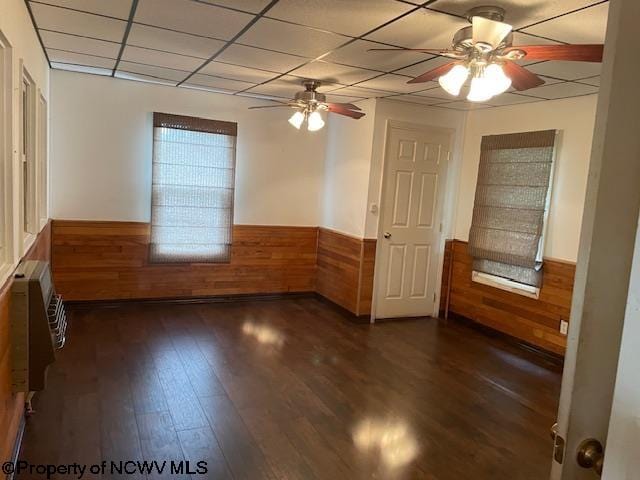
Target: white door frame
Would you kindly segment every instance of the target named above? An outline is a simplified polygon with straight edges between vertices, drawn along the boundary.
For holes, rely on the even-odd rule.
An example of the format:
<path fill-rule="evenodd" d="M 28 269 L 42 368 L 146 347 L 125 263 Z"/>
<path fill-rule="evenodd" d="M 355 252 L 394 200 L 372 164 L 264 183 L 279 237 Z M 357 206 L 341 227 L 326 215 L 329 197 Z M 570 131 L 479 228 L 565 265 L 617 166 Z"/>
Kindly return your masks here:
<path fill-rule="evenodd" d="M 640 139 L 636 117 L 640 107 L 640 93 L 636 87 L 640 78 L 640 65 L 637 60 L 637 53 L 627 46 L 637 35 L 637 20 L 640 16 L 640 3 L 636 0 L 615 0 L 610 3 L 601 86 L 599 95 L 572 303 L 568 341 L 558 415 L 558 433 L 565 443 L 563 463 L 553 461 L 551 478 L 555 480 L 591 480 L 597 478 L 595 472 L 578 466 L 577 453 L 582 442 L 590 438 L 598 440 L 605 448 L 605 479 L 607 471 L 606 443 L 627 301 L 640 205 Z"/>
<path fill-rule="evenodd" d="M 380 215 L 378 219 L 377 245 L 382 245 L 384 230 L 383 226 L 384 220 L 383 208 L 381 206 L 386 194 L 387 164 L 387 154 L 389 146 L 389 138 L 391 130 L 395 128 L 414 130 L 424 133 L 430 130 L 437 130 L 444 133 L 449 134 L 449 156 L 446 167 L 446 181 L 442 183 L 445 190 L 440 208 L 441 227 L 437 239 L 437 246 L 434 258 L 437 262 L 436 277 L 436 297 L 433 311 L 429 314 L 437 318 L 439 311 L 443 266 L 444 250 L 446 234 L 445 224 L 447 223 L 443 217 L 447 200 L 447 187 L 448 187 L 455 140 L 456 129 L 438 126 L 392 120 L 388 120 L 386 124 L 381 166 L 381 190 L 378 208 Z M 375 323 L 377 307 L 377 292 L 381 278 L 379 266 L 381 261 L 382 249 L 376 247 L 371 316 L 371 323 Z"/>

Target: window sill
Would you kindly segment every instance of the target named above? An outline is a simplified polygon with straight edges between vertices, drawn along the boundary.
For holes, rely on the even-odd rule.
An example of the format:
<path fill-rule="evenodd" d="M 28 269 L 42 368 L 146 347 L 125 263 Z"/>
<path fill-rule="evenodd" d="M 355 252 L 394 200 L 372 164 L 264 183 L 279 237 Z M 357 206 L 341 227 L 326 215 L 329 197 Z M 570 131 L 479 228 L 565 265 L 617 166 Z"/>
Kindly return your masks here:
<path fill-rule="evenodd" d="M 514 293 L 531 298 L 538 299 L 539 297 L 540 289 L 538 288 L 523 284 L 497 276 L 475 271 L 472 271 L 472 281 L 478 283 Z"/>

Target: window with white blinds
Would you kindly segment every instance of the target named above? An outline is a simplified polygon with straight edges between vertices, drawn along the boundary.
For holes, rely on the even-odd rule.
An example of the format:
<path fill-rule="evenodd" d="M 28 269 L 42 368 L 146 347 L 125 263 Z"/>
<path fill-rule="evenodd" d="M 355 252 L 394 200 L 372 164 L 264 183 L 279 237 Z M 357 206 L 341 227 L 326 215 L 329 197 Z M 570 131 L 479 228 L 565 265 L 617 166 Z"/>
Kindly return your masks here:
<path fill-rule="evenodd" d="M 237 124 L 212 120 L 159 113 L 154 113 L 152 205 L 150 260 L 155 263 L 214 263 L 229 262 L 231 254 Z"/>
<path fill-rule="evenodd" d="M 550 197 L 556 130 L 540 131 L 488 136 L 482 137 L 481 152 L 472 223 L 469 236 L 469 253 L 474 258 L 472 270 L 536 288 L 540 287 L 542 278 L 542 251 L 544 240 L 545 223 Z"/>

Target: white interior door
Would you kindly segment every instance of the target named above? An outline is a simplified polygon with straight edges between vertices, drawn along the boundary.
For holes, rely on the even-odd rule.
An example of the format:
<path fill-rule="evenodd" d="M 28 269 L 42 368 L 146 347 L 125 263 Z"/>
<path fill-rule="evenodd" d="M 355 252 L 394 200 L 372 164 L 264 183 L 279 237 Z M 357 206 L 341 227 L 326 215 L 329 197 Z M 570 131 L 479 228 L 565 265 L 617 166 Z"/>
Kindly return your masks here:
<path fill-rule="evenodd" d="M 592 480 L 598 478 L 597 468 L 590 468 L 580 456 L 586 441 L 597 442 L 604 451 L 604 477 L 613 480 L 640 479 L 640 472 L 636 469 L 621 475 L 621 469 L 639 464 L 637 460 L 620 463 L 625 451 L 635 459 L 639 458 L 638 443 L 640 405 L 621 407 L 621 414 L 635 413 L 625 419 L 625 432 L 619 431 L 619 420 L 612 424 L 611 439 L 618 439 L 610 452 L 607 437 L 611 419 L 612 403 L 624 326 L 625 336 L 635 330 L 624 323 L 637 318 L 626 306 L 638 293 L 630 290 L 631 268 L 635 245 L 640 204 L 640 138 L 636 115 L 640 108 L 640 63 L 637 59 L 637 52 L 630 51 L 628 45 L 637 35 L 637 20 L 640 16 L 640 3 L 636 0 L 616 0 L 609 3 L 609 15 L 601 84 L 599 96 L 572 304 L 568 343 L 558 415 L 558 432 L 551 478 L 566 480 Z M 626 375 L 633 375 L 633 383 L 638 386 L 638 367 L 625 365 L 624 358 L 620 365 Z M 621 392 L 620 401 L 640 398 L 635 391 Z M 631 379 L 622 377 L 618 387 L 624 389 Z M 617 443 L 623 438 L 633 439 L 626 446 Z"/>
<path fill-rule="evenodd" d="M 441 214 L 444 195 L 445 177 L 449 159 L 452 134 L 450 130 L 422 126 L 408 127 L 390 126 L 387 135 L 378 245 L 379 251 L 376 263 L 376 318 L 410 317 L 432 315 L 434 310 L 440 252 Z"/>

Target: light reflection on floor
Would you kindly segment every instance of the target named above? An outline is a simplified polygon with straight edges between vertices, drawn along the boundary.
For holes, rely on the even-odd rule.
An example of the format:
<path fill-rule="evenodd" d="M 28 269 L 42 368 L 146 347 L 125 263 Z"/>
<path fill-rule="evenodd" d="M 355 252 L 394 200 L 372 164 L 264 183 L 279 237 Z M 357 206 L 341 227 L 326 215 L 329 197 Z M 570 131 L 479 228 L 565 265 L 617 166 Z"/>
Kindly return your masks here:
<path fill-rule="evenodd" d="M 245 335 L 253 337 L 261 344 L 273 346 L 279 348 L 284 344 L 284 335 L 278 330 L 270 326 L 257 324 L 250 321 L 245 321 L 242 327 L 242 331 Z"/>
<path fill-rule="evenodd" d="M 405 421 L 396 420 L 365 419 L 358 424 L 353 431 L 352 438 L 357 448 L 364 452 L 379 454 L 382 462 L 388 469 L 397 469 L 408 465 L 417 455 L 419 451 L 418 442 Z"/>

